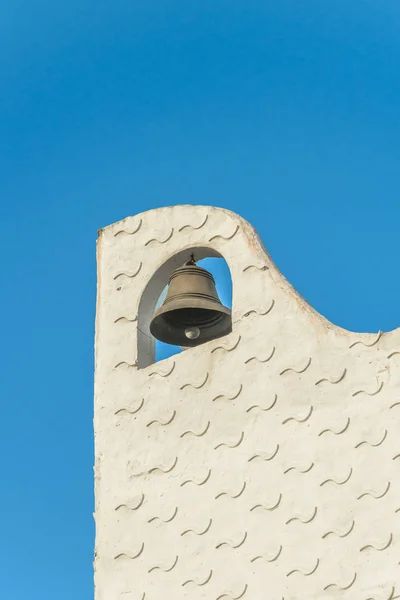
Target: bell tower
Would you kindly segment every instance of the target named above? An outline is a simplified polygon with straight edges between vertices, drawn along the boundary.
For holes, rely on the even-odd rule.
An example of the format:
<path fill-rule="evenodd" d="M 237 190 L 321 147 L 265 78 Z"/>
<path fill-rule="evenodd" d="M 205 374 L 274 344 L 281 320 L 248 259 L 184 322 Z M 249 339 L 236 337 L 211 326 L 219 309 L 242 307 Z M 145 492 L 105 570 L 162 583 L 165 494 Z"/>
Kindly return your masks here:
<path fill-rule="evenodd" d="M 95 600 L 334 600 L 391 600 L 400 595 L 400 330 L 370 334 L 353 333 L 334 326 L 311 308 L 278 271 L 251 225 L 230 211 L 207 206 L 176 206 L 152 210 L 111 225 L 99 232 L 95 392 L 95 488 L 96 503 Z M 232 313 L 220 303 L 212 278 L 194 263 L 206 257 L 223 257 L 230 268 L 233 286 Z M 190 347 L 184 353 L 156 363 L 153 337 Z M 158 297 L 169 282 L 169 290 L 163 306 L 156 311 Z"/>

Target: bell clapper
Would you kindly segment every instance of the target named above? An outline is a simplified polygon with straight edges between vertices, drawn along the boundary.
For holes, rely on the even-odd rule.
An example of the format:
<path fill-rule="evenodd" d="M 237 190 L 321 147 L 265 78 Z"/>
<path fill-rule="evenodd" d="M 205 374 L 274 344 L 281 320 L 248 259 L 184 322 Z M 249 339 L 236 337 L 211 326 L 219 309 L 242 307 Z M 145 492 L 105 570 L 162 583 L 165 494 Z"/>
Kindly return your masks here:
<path fill-rule="evenodd" d="M 194 326 L 190 327 L 186 327 L 184 332 L 186 337 L 189 339 L 197 339 L 200 335 L 200 330 L 198 327 Z"/>

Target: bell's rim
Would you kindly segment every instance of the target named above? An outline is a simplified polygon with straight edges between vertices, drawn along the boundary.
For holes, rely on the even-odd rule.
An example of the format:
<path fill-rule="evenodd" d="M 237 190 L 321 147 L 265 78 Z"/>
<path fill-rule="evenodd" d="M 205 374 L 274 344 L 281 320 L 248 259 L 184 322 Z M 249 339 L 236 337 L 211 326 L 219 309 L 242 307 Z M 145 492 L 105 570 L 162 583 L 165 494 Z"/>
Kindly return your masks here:
<path fill-rule="evenodd" d="M 199 346 L 216 339 L 229 335 L 232 331 L 232 323 L 230 318 L 227 314 L 221 313 L 221 318 L 219 322 L 208 328 L 202 329 L 202 335 L 198 338 L 190 339 L 186 336 L 185 336 L 183 331 L 176 330 L 165 323 L 162 314 L 154 321 L 155 331 L 153 329 L 153 336 L 159 341 L 168 344 L 177 346 L 192 347 Z"/>
<path fill-rule="evenodd" d="M 167 301 L 160 307 L 155 312 L 152 318 L 151 325 L 160 316 L 166 313 L 188 308 L 191 309 L 201 309 L 210 310 L 231 316 L 231 310 L 223 305 L 220 301 L 208 298 L 203 295 L 198 294 L 194 295 L 184 294 L 181 298 L 174 296 L 168 301 Z"/>

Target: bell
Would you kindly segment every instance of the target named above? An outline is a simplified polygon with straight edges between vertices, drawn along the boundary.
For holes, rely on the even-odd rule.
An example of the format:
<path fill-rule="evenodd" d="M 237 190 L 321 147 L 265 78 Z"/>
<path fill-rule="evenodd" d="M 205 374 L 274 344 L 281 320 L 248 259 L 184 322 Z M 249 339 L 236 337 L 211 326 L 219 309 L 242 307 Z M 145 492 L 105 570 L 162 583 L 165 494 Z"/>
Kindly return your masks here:
<path fill-rule="evenodd" d="M 164 302 L 160 308 L 155 312 L 150 325 L 150 332 L 154 337 L 163 342 L 184 347 L 193 347 L 232 332 L 231 310 L 222 305 L 216 290 L 215 281 L 211 273 L 195 264 L 193 260 L 183 266 L 175 270 L 170 277 L 168 291 Z"/>

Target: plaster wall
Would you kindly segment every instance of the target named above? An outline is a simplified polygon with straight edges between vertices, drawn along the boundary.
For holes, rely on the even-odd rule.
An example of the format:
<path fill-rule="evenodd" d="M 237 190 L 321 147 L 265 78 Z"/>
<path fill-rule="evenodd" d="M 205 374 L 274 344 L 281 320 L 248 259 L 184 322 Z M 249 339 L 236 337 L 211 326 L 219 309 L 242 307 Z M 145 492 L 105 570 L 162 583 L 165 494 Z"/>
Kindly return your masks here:
<path fill-rule="evenodd" d="M 150 211 L 111 225 L 100 232 L 98 243 L 98 295 L 96 329 L 95 415 L 95 457 L 96 531 L 95 574 L 96 600 L 312 600 L 394 600 L 400 593 L 400 329 L 388 333 L 358 334 L 338 328 L 316 313 L 295 291 L 275 267 L 251 225 L 227 210 L 201 206 L 177 206 Z M 193 248 L 197 259 L 207 256 L 224 256 L 230 268 L 233 282 L 233 333 L 164 361 L 152 364 L 153 344 L 147 327 L 155 302 L 171 271 L 185 260 Z"/>

